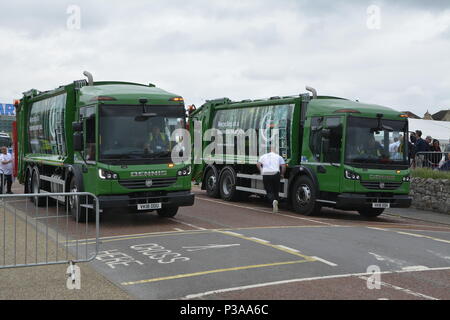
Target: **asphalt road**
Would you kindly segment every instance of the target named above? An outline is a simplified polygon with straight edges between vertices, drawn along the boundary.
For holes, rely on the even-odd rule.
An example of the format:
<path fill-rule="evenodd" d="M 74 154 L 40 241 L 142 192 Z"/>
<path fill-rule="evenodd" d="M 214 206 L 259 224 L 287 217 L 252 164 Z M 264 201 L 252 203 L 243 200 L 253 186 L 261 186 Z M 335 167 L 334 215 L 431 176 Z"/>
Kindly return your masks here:
<path fill-rule="evenodd" d="M 194 207 L 181 208 L 173 219 L 161 219 L 154 213 L 126 213 L 119 210 L 102 213 L 100 223 L 100 250 L 89 266 L 129 296 L 136 299 L 241 299 L 245 300 L 278 299 L 450 299 L 450 218 L 439 223 L 407 218 L 388 213 L 374 219 L 366 219 L 356 213 L 327 209 L 318 217 L 307 217 L 295 214 L 282 204 L 280 212 L 275 214 L 258 198 L 251 198 L 247 201 L 237 203 L 208 198 L 204 192 L 195 187 L 196 199 Z M 30 203 L 19 202 L 11 204 L 17 209 L 28 213 L 29 217 L 48 216 L 41 228 L 53 230 L 70 230 L 67 247 L 73 255 L 75 249 L 91 254 L 95 248 L 94 233 L 96 224 L 90 223 L 81 227 L 59 210 L 58 217 L 51 218 L 55 213 L 55 208 L 35 210 Z"/>

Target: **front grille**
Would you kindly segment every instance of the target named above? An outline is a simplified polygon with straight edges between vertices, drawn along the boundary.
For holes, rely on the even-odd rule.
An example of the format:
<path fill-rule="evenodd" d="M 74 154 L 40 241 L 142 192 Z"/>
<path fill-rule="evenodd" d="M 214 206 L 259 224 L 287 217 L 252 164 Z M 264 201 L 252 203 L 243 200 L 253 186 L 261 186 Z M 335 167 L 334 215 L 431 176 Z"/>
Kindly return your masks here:
<path fill-rule="evenodd" d="M 362 181 L 361 184 L 366 188 L 372 190 L 395 190 L 399 188 L 402 184 L 402 182 L 378 182 L 366 181 Z"/>
<path fill-rule="evenodd" d="M 144 189 L 163 188 L 168 187 L 175 183 L 177 179 L 178 178 L 174 177 L 172 178 L 160 178 L 148 179 L 139 180 L 135 179 L 119 180 L 119 184 L 124 187 L 130 189 Z M 151 180 L 152 182 L 151 186 L 149 188 L 146 184 L 146 180 Z"/>

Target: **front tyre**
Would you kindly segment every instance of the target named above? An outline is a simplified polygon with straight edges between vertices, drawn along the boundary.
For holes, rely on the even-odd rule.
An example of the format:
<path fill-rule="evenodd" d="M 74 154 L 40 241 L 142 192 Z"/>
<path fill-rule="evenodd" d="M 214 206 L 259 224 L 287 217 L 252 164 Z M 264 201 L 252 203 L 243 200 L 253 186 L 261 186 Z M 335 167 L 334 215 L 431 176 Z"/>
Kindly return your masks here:
<path fill-rule="evenodd" d="M 88 218 L 88 216 L 87 218 L 88 212 L 83 212 L 80 201 L 80 196 L 76 195 L 69 195 L 68 198 L 67 205 L 68 203 L 69 210 L 71 214 L 77 223 L 80 222 L 86 222 Z M 80 192 L 79 186 L 77 185 L 75 177 L 74 176 L 71 180 L 70 185 L 70 189 L 69 189 L 71 193 L 75 193 Z"/>
<path fill-rule="evenodd" d="M 317 197 L 316 193 L 316 189 L 312 181 L 309 177 L 305 176 L 301 176 L 295 181 L 292 191 L 292 206 L 295 211 L 300 214 L 308 216 L 316 215 L 320 214 L 321 206 L 320 204 L 316 202 Z"/>
<path fill-rule="evenodd" d="M 384 212 L 384 209 L 382 208 L 364 208 L 364 209 L 357 210 L 361 216 L 371 218 L 376 217 L 380 215 Z"/>
<path fill-rule="evenodd" d="M 158 216 L 162 218 L 169 218 L 173 217 L 177 214 L 178 210 L 178 207 L 168 207 L 164 208 L 157 210 Z"/>

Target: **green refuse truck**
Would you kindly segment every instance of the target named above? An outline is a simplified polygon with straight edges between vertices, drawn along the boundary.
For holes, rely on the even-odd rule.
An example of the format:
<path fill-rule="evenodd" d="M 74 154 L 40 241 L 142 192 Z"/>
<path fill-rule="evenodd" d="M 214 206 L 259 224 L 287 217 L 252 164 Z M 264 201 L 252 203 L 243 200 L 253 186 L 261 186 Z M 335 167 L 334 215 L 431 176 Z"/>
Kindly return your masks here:
<path fill-rule="evenodd" d="M 173 217 L 180 206 L 191 206 L 194 202 L 194 196 L 191 190 L 191 163 L 172 163 L 171 152 L 178 138 L 173 132 L 186 127 L 186 114 L 183 98 L 158 88 L 153 85 L 111 81 L 94 82 L 90 72 L 85 72 L 86 80 L 78 80 L 50 91 L 43 92 L 33 89 L 24 93 L 22 99 L 15 103 L 16 111 L 18 144 L 18 180 L 24 187 L 24 193 L 48 193 L 51 198 L 53 193 L 74 192 L 88 192 L 97 196 L 101 210 L 112 208 L 128 208 L 135 212 L 156 211 L 161 217 Z M 66 202 L 72 214 L 77 221 L 83 221 L 82 206 L 93 209 L 91 204 L 83 204 L 75 197 L 54 197 L 59 201 Z M 44 197 L 31 197 L 36 206 L 44 205 Z"/>
<path fill-rule="evenodd" d="M 286 200 L 296 212 L 306 215 L 318 214 L 323 206 L 347 210 L 354 210 L 367 217 L 379 216 L 386 208 L 407 208 L 411 205 L 408 148 L 408 120 L 406 115 L 391 108 L 334 97 L 318 96 L 315 89 L 307 87 L 308 92 L 297 96 L 275 97 L 268 99 L 235 101 L 225 98 L 208 101 L 196 110 L 191 110 L 189 123 L 191 136 L 195 137 L 192 145 L 193 178 L 209 196 L 231 201 L 237 201 L 253 194 L 265 196 L 261 177 L 256 166 L 259 156 L 270 151 L 270 145 L 277 142 L 279 153 L 287 163 L 287 170 L 284 178 L 280 181 L 280 198 Z"/>

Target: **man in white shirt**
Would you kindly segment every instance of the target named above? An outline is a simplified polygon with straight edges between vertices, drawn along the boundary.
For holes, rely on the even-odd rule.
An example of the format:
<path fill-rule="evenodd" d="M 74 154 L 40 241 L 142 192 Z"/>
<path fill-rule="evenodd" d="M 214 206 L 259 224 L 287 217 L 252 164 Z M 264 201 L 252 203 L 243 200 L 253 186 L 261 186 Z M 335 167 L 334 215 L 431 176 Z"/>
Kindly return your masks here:
<path fill-rule="evenodd" d="M 278 213 L 279 192 L 280 182 L 280 178 L 285 176 L 286 165 L 284 160 L 281 156 L 274 152 L 273 147 L 271 152 L 261 156 L 257 164 L 258 169 L 263 177 L 263 181 L 264 187 L 267 193 L 267 197 L 272 205 L 273 209 L 273 213 Z"/>
<path fill-rule="evenodd" d="M 12 173 L 13 169 L 12 162 L 12 158 L 11 154 L 8 153 L 8 149 L 6 147 L 2 147 L 1 149 L 0 160 L 0 169 L 1 181 L 3 181 L 3 185 L 2 183 L 1 187 L 2 194 L 5 182 L 6 182 L 7 186 L 7 194 L 12 194 L 11 188 L 12 184 Z"/>

